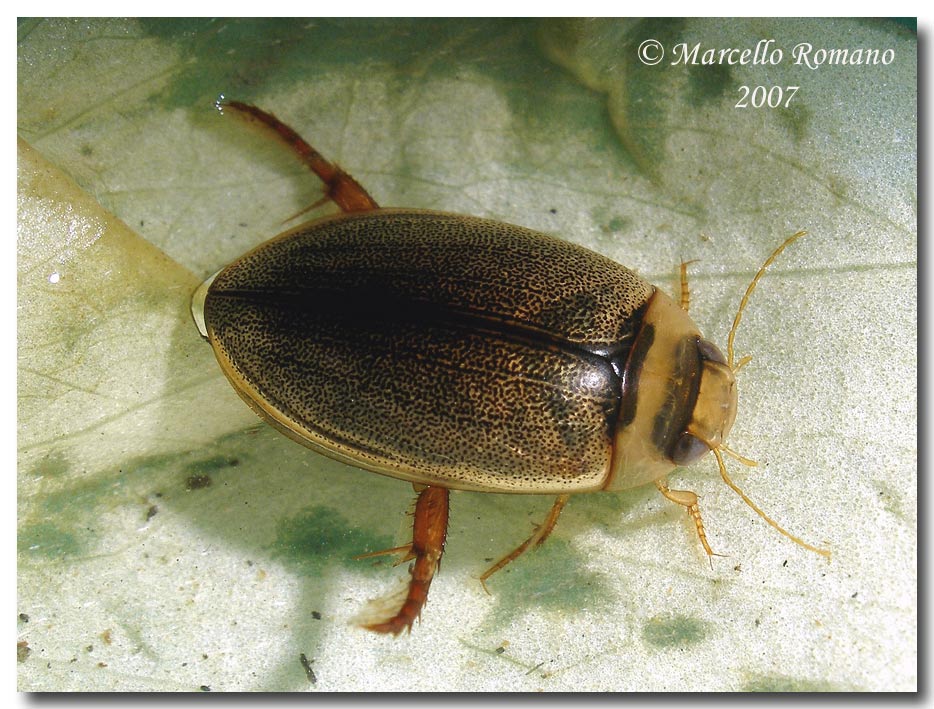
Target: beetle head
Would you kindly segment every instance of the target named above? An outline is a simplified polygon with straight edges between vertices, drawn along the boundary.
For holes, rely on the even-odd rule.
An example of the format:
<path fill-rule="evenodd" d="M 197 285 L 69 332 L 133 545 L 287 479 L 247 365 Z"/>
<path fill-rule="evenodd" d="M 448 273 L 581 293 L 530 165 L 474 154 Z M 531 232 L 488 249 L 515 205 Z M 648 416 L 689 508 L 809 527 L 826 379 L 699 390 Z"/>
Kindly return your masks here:
<path fill-rule="evenodd" d="M 694 381 L 686 383 L 689 388 L 696 391 L 688 422 L 667 451 L 668 458 L 676 465 L 688 465 L 701 457 L 709 451 L 719 448 L 724 442 L 735 421 L 737 409 L 737 396 L 735 376 L 719 349 L 707 340 L 699 338 L 686 341 L 686 356 L 698 356 L 698 366 Z"/>
<path fill-rule="evenodd" d="M 735 420 L 737 401 L 735 378 L 724 357 L 714 345 L 702 338 L 696 325 L 682 308 L 659 289 L 650 297 L 638 334 L 628 355 L 624 375 L 620 418 L 617 422 L 612 479 L 608 489 L 626 489 L 650 482 L 670 472 L 674 467 L 689 464 L 722 445 Z"/>
<path fill-rule="evenodd" d="M 734 363 L 734 339 L 742 315 L 751 294 L 768 267 L 787 246 L 805 234 L 801 231 L 789 238 L 770 255 L 756 274 L 742 298 L 729 335 L 726 357 L 710 342 L 702 338 L 696 326 L 680 306 L 658 290 L 651 296 L 641 327 L 628 358 L 622 394 L 623 412 L 617 425 L 612 475 L 605 489 L 624 489 L 662 478 L 676 466 L 691 464 L 711 450 L 717 461 L 722 480 L 764 520 L 781 533 L 803 547 L 828 557 L 829 551 L 809 544 L 788 532 L 763 512 L 729 477 L 723 458 L 723 452 L 752 467 L 757 464 L 732 451 L 725 443 L 737 415 L 737 393 L 735 375 L 751 358 L 745 357 Z"/>

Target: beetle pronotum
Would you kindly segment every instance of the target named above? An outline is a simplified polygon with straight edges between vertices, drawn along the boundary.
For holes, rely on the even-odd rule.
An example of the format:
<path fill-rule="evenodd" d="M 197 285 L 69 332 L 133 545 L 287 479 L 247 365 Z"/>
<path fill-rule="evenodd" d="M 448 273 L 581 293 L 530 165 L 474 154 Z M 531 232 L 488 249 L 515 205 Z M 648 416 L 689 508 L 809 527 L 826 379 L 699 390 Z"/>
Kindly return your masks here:
<path fill-rule="evenodd" d="M 241 102 L 218 104 L 276 133 L 326 185 L 326 195 L 342 212 L 297 227 L 251 250 L 204 283 L 192 299 L 195 319 L 236 391 L 260 416 L 289 437 L 321 453 L 362 468 L 412 482 L 417 490 L 411 543 L 394 550 L 412 562 L 407 596 L 387 617 L 365 627 L 398 635 L 419 617 L 444 550 L 450 489 L 557 495 L 549 515 L 530 538 L 487 570 L 481 582 L 549 535 L 571 494 L 603 490 L 614 491 L 654 483 L 663 496 L 688 510 L 706 554 L 711 555 L 695 492 L 669 489 L 666 474 L 713 451 L 723 480 L 770 525 L 800 545 L 827 557 L 830 553 L 801 541 L 768 517 L 728 477 L 722 453 L 752 465 L 724 443 L 736 417 L 735 374 L 749 359 L 734 362 L 734 337 L 750 295 L 772 260 L 804 232 L 789 237 L 762 265 L 744 294 L 729 335 L 726 357 L 702 336 L 688 315 L 686 264 L 682 264 L 680 304 L 626 268 L 592 251 L 524 228 L 473 217 L 430 211 L 381 208 L 353 178 L 321 155 L 273 115 Z"/>

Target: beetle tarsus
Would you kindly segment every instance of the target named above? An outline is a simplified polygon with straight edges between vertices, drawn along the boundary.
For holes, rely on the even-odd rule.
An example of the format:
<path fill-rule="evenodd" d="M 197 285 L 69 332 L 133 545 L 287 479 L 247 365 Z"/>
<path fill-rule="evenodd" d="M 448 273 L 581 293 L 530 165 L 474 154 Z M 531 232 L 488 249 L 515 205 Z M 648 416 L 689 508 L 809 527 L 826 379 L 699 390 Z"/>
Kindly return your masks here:
<path fill-rule="evenodd" d="M 439 567 L 444 547 L 448 520 L 449 492 L 446 488 L 427 486 L 420 492 L 415 504 L 412 542 L 409 554 L 414 561 L 410 568 L 411 575 L 407 594 L 400 608 L 388 620 L 363 625 L 366 629 L 376 632 L 397 635 L 404 631 L 409 631 L 426 603 L 431 582 Z M 400 548 L 391 551 L 404 550 L 405 546 Z"/>
<path fill-rule="evenodd" d="M 255 120 L 274 131 L 279 140 L 286 144 L 308 168 L 312 170 L 326 185 L 326 195 L 344 212 L 358 212 L 379 209 L 378 205 L 357 181 L 337 165 L 329 161 L 302 138 L 295 131 L 272 114 L 252 105 L 237 101 L 225 101 L 218 102 L 218 107 L 222 109 L 231 108 L 250 120 Z M 300 215 L 317 204 L 299 212 L 296 216 Z"/>
<path fill-rule="evenodd" d="M 708 543 L 699 507 L 697 495 L 693 491 L 675 490 L 670 489 L 665 478 L 661 478 L 655 481 L 656 486 L 665 498 L 685 508 L 695 525 L 698 536 L 712 566 L 712 556 L 724 556 L 713 551 Z"/>
<path fill-rule="evenodd" d="M 520 545 L 489 568 L 478 578 L 486 594 L 491 595 L 486 584 L 486 580 L 517 558 L 531 547 L 537 547 L 545 541 L 554 528 L 561 513 L 569 498 L 569 494 L 562 494 L 557 497 L 546 519 L 542 524 L 537 526 L 533 534 Z"/>

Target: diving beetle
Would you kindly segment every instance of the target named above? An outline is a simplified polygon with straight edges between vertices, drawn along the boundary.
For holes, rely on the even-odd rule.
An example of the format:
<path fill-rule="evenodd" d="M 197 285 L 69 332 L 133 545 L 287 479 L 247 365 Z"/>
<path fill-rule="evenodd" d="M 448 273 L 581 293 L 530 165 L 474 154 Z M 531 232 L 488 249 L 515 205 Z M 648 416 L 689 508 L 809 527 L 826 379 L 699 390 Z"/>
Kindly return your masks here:
<path fill-rule="evenodd" d="M 417 492 L 411 543 L 393 550 L 412 562 L 407 595 L 399 607 L 367 628 L 394 635 L 410 628 L 421 612 L 444 549 L 450 490 L 556 495 L 552 509 L 530 538 L 484 572 L 481 582 L 548 536 L 572 493 L 625 490 L 653 482 L 664 497 L 688 510 L 707 556 L 711 556 L 695 492 L 669 489 L 666 474 L 713 451 L 723 480 L 770 525 L 808 550 L 830 555 L 788 533 L 745 496 L 727 475 L 722 452 L 754 465 L 724 445 L 737 413 L 735 373 L 746 361 L 734 362 L 733 339 L 749 296 L 770 263 L 803 232 L 788 238 L 762 265 L 743 297 L 729 335 L 727 356 L 703 337 L 686 312 L 689 301 L 685 263 L 682 267 L 680 303 L 616 262 L 580 246 L 521 227 L 469 216 L 413 209 L 383 209 L 348 173 L 329 161 L 274 115 L 251 105 L 228 100 L 217 104 L 272 132 L 320 178 L 341 213 L 303 224 L 258 246 L 207 280 L 193 296 L 192 310 L 201 334 L 209 341 L 222 370 L 240 396 L 262 418 L 295 441 L 345 463 L 413 483 Z"/>

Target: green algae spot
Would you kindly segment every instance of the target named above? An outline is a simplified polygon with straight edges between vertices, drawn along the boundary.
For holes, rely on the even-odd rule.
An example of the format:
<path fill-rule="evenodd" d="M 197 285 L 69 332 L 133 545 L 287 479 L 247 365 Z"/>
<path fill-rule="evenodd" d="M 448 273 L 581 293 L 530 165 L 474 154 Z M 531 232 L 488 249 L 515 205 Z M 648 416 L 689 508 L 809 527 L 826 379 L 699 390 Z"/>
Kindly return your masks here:
<path fill-rule="evenodd" d="M 212 483 L 212 478 L 207 475 L 192 475 L 187 478 L 185 486 L 186 491 L 191 491 L 210 487 Z"/>
<path fill-rule="evenodd" d="M 30 555 L 43 558 L 60 560 L 64 557 L 75 556 L 84 550 L 84 546 L 74 534 L 51 523 L 42 522 L 23 526 L 18 530 L 17 539 L 18 553 L 23 556 Z"/>
<path fill-rule="evenodd" d="M 39 460 L 29 474 L 34 477 L 39 478 L 56 478 L 68 472 L 70 468 L 69 460 L 59 451 L 52 450 L 46 456 Z"/>
<path fill-rule="evenodd" d="M 185 466 L 186 478 L 185 486 L 186 492 L 210 487 L 213 482 L 212 473 L 239 465 L 239 459 L 232 456 L 219 455 L 191 462 Z"/>
<path fill-rule="evenodd" d="M 330 562 L 354 564 L 354 569 L 363 570 L 374 568 L 372 564 L 354 561 L 354 557 L 365 553 L 393 547 L 392 540 L 388 536 L 371 534 L 352 525 L 336 509 L 326 506 L 316 506 L 305 509 L 298 514 L 283 520 L 277 525 L 276 538 L 270 547 L 273 557 L 294 564 L 302 574 L 313 575 L 320 573 L 321 567 Z M 378 557 L 393 560 L 392 556 Z"/>
<path fill-rule="evenodd" d="M 695 107 L 699 107 L 705 104 L 717 102 L 729 91 L 733 82 L 732 69 L 727 65 L 714 64 L 716 65 L 691 65 L 688 72 L 688 101 Z"/>
<path fill-rule="evenodd" d="M 445 72 L 457 77 L 461 66 L 503 74 L 519 85 L 534 79 L 546 90 L 564 77 L 543 62 L 530 67 L 536 58 L 531 38 L 531 20 L 504 18 L 475 19 L 435 18 L 328 18 L 301 20 L 290 18 L 146 18 L 139 23 L 146 35 L 171 44 L 186 61 L 180 62 L 165 90 L 154 98 L 167 108 L 205 106 L 221 92 L 248 100 L 259 91 L 270 92 L 300 89 L 306 77 L 344 71 L 371 74 L 375 68 L 386 71 L 385 90 L 390 93 L 401 90 L 406 82 L 392 79 L 423 75 L 430 64 L 433 72 Z M 446 57 L 456 46 L 461 62 L 426 62 L 426 57 Z"/>
<path fill-rule="evenodd" d="M 210 473 L 219 471 L 230 467 L 234 467 L 238 466 L 240 462 L 238 458 L 233 456 L 218 455 L 188 463 L 184 468 L 189 476 L 208 476 Z"/>
<path fill-rule="evenodd" d="M 492 626 L 505 625 L 535 609 L 570 615 L 592 612 L 606 612 L 614 601 L 615 595 L 602 576 L 586 568 L 577 552 L 563 539 L 551 536 L 544 545 L 524 554 L 489 579 L 486 583 L 498 603 L 486 621 Z M 480 565 L 477 570 L 479 575 L 486 566 Z"/>
<path fill-rule="evenodd" d="M 126 498 L 126 481 L 119 477 L 93 475 L 86 478 L 77 478 L 65 488 L 45 494 L 39 501 L 42 517 L 71 518 L 76 525 L 88 524 L 104 509 L 112 509 L 124 503 Z"/>
<path fill-rule="evenodd" d="M 604 231 L 616 234 L 621 232 L 631 226 L 632 220 L 628 218 L 620 216 L 615 216 L 610 218 L 606 224 Z"/>
<path fill-rule="evenodd" d="M 643 638 L 648 644 L 658 648 L 682 648 L 695 645 L 704 640 L 707 634 L 706 623 L 698 619 L 682 615 L 673 615 L 669 616 L 656 616 L 648 620 L 643 627 Z"/>
<path fill-rule="evenodd" d="M 879 501 L 885 511 L 894 516 L 902 522 L 911 523 L 913 524 L 913 520 L 906 514 L 902 502 L 902 497 L 898 489 L 881 480 L 873 480 L 871 483 L 872 488 L 876 491 Z"/>
<path fill-rule="evenodd" d="M 795 143 L 799 143 L 807 137 L 809 132 L 811 119 L 813 112 L 802 102 L 797 102 L 792 101 L 791 105 L 776 113 L 777 119 L 791 136 Z"/>

